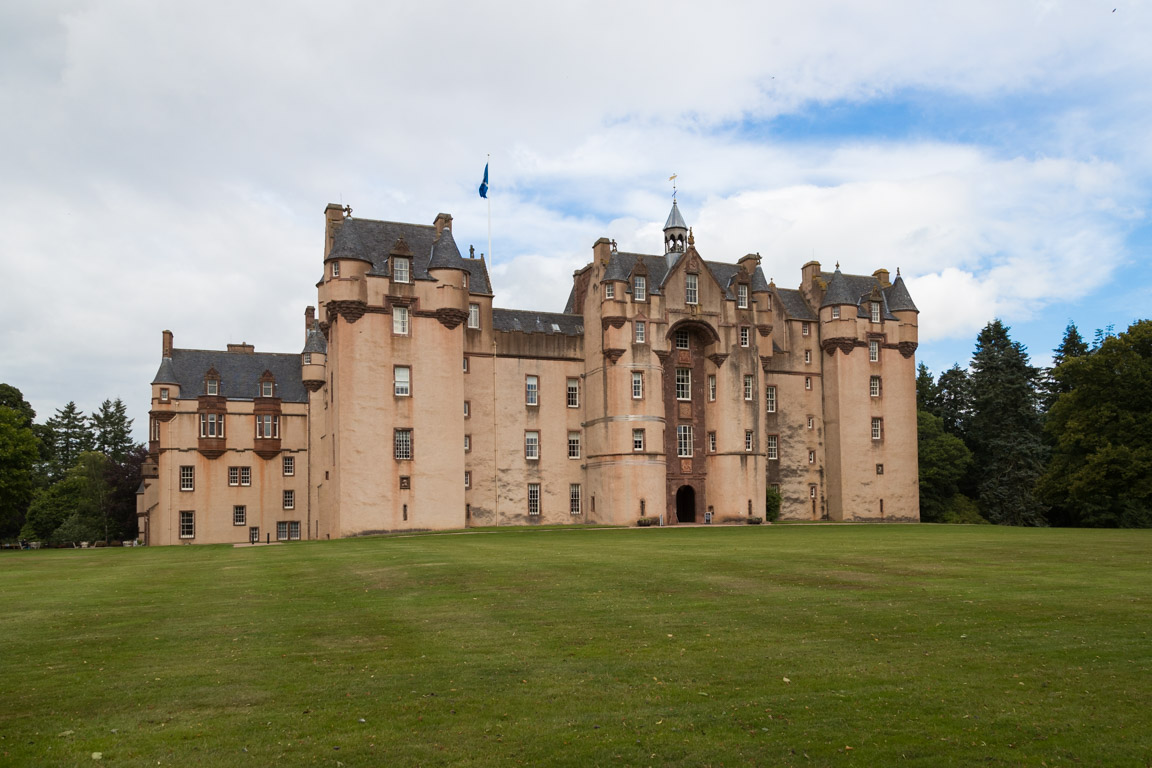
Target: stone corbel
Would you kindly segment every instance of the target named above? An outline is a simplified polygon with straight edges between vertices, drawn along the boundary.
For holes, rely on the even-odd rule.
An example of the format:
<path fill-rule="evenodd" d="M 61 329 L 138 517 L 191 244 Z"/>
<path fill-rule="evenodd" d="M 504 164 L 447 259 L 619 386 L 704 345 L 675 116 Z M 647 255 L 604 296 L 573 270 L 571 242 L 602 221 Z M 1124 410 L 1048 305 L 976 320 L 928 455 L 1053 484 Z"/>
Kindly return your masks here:
<path fill-rule="evenodd" d="M 614 348 L 612 349 L 605 349 L 603 352 L 604 355 L 614 366 L 620 358 L 626 350 Z"/>

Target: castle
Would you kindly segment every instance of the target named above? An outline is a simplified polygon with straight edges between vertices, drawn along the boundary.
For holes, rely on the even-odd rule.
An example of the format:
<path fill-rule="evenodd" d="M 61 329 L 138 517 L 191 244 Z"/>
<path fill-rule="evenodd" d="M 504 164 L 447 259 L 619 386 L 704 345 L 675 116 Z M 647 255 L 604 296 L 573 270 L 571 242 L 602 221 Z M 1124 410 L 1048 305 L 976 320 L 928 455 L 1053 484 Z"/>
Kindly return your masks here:
<path fill-rule="evenodd" d="M 323 276 L 318 285 L 318 308 L 305 310 L 305 345 L 299 354 L 262 353 L 243 343 L 220 351 L 177 349 L 172 333 L 164 330 L 161 364 L 152 384 L 148 460 L 138 498 L 139 534 L 146 544 L 211 543 L 327 538 L 406 530 L 568 523 L 634 524 L 642 516 L 667 524 L 735 521 L 764 514 L 766 487 L 779 489 L 784 520 L 918 521 L 915 356 L 918 312 L 902 280 L 881 269 L 868 276 L 823 271 L 815 260 L 802 266 L 799 289 L 781 288 L 766 280 L 755 253 L 730 262 L 705 260 L 674 201 L 664 228 L 663 254 L 626 253 L 606 238 L 593 243 L 591 262 L 575 273 L 568 304 L 560 314 L 496 308 L 485 260 L 462 255 L 453 237 L 451 215 L 439 214 L 430 226 L 361 219 L 333 203 L 326 207 Z"/>

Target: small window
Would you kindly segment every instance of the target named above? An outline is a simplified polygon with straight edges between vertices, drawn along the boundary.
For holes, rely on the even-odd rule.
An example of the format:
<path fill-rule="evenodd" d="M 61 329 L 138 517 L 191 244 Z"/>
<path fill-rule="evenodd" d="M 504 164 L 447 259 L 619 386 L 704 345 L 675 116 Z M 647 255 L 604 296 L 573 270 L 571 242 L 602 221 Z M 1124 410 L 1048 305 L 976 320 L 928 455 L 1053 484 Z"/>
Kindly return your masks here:
<path fill-rule="evenodd" d="M 740 347 L 750 347 L 750 329 L 746 326 L 740 328 Z"/>
<path fill-rule="evenodd" d="M 192 511 L 180 511 L 180 539 L 190 539 L 195 537 L 195 513 Z"/>
<path fill-rule="evenodd" d="M 331 277 L 335 278 L 340 276 L 340 266 L 338 261 L 333 261 L 331 264 Z"/>
<path fill-rule="evenodd" d="M 310 365 L 312 362 L 311 357 L 311 353 L 305 352 L 302 356 L 302 361 L 304 365 Z"/>
<path fill-rule="evenodd" d="M 540 456 L 539 431 L 525 431 L 525 458 L 528 460 L 538 460 Z"/>
<path fill-rule="evenodd" d="M 814 417 L 808 415 L 807 420 L 807 429 L 811 430 L 814 429 Z"/>
<path fill-rule="evenodd" d="M 283 490 L 283 509 L 290 510 L 295 508 L 295 499 L 294 490 Z"/>
<path fill-rule="evenodd" d="M 676 399 L 680 401 L 687 401 L 691 399 L 691 368 L 676 368 L 675 373 L 675 385 Z"/>
<path fill-rule="evenodd" d="M 409 397 L 411 393 L 411 374 L 410 367 L 406 366 L 394 366 L 394 395 L 397 397 Z"/>
<path fill-rule="evenodd" d="M 528 375 L 525 379 L 525 383 L 526 405 L 531 406 L 538 406 L 538 401 L 539 381 L 537 376 L 533 375 Z"/>
<path fill-rule="evenodd" d="M 567 444 L 568 446 L 568 459 L 579 459 L 581 456 L 581 446 L 580 433 L 576 431 L 568 432 Z"/>
<path fill-rule="evenodd" d="M 194 486 L 195 468 L 192 466 L 181 466 L 179 477 L 181 491 L 194 491 Z"/>
<path fill-rule="evenodd" d="M 539 516 L 541 513 L 541 508 L 540 483 L 529 483 L 527 496 L 528 498 L 528 516 Z"/>
<path fill-rule="evenodd" d="M 810 498 L 814 499 L 817 498 L 817 486 L 813 484 L 814 485 L 810 485 Z"/>
<path fill-rule="evenodd" d="M 708 445 L 710 453 L 715 453 L 717 449 L 717 437 L 715 431 L 708 433 Z"/>
<path fill-rule="evenodd" d="M 286 455 L 282 457 L 282 470 L 284 476 L 294 476 L 295 462 L 295 457 L 292 455 Z"/>
<path fill-rule="evenodd" d="M 812 390 L 812 378 L 809 376 L 805 376 L 805 390 Z"/>
<path fill-rule="evenodd" d="M 411 476 L 405 475 L 401 475 L 399 478 L 399 490 L 411 490 Z M 405 505 L 405 511 L 407 506 Z M 407 518 L 405 515 L 405 521 Z"/>
<path fill-rule="evenodd" d="M 698 304 L 698 276 L 695 274 L 685 274 L 686 300 L 686 304 L 693 305 Z"/>
<path fill-rule="evenodd" d="M 249 528 L 249 542 L 254 544 L 259 543 L 260 539 L 260 530 L 258 526 L 254 526 Z"/>
<path fill-rule="evenodd" d="M 716 399 L 717 393 L 717 380 L 715 375 L 709 375 L 708 380 L 709 401 L 713 403 Z"/>
<path fill-rule="evenodd" d="M 397 283 L 407 283 L 411 282 L 411 261 L 406 257 L 393 257 L 393 281 Z"/>
<path fill-rule="evenodd" d="M 393 331 L 394 335 L 408 336 L 409 332 L 409 311 L 407 307 L 393 306 Z"/>
<path fill-rule="evenodd" d="M 638 320 L 634 322 L 634 335 L 635 343 L 640 344 L 646 343 L 646 325 L 645 321 L 640 321 Z"/>
<path fill-rule="evenodd" d="M 467 356 L 463 357 L 462 368 L 463 373 L 469 373 L 469 360 Z"/>
<path fill-rule="evenodd" d="M 875 340 L 869 340 L 869 356 L 870 362 L 879 362 L 879 342 Z"/>
<path fill-rule="evenodd" d="M 251 468 L 248 466 L 239 467 L 240 473 L 240 485 L 243 487 L 247 487 L 251 486 Z"/>
<path fill-rule="evenodd" d="M 205 379 L 205 394 L 211 396 L 216 396 L 219 392 L 219 380 L 214 378 Z"/>
<path fill-rule="evenodd" d="M 754 379 L 753 375 L 747 374 L 743 376 L 743 381 L 744 401 L 752 401 L 754 398 Z"/>
<path fill-rule="evenodd" d="M 261 385 L 261 397 L 270 398 L 274 396 L 274 382 L 270 381 L 264 381 L 260 383 Z"/>
<path fill-rule="evenodd" d="M 465 453 L 469 453 L 471 450 L 471 435 L 467 433 L 464 437 L 464 449 Z"/>
<path fill-rule="evenodd" d="M 169 400 L 169 388 L 160 388 L 160 395 L 159 397 L 160 401 L 165 402 Z"/>
<path fill-rule="evenodd" d="M 465 400 L 463 404 L 463 408 L 464 416 L 466 419 L 470 418 L 470 401 Z"/>
<path fill-rule="evenodd" d="M 643 302 L 647 300 L 646 278 L 640 275 L 634 276 L 633 287 L 633 300 L 636 302 Z"/>
<path fill-rule="evenodd" d="M 811 364 L 812 357 L 811 356 L 811 350 L 804 350 L 804 360 L 805 364 Z"/>
<path fill-rule="evenodd" d="M 480 328 L 480 309 L 479 304 L 474 303 L 470 303 L 469 306 L 468 323 L 468 327 L 474 329 Z"/>
<path fill-rule="evenodd" d="M 466 490 L 471 488 L 471 471 L 465 471 L 464 476 L 464 486 Z"/>
<path fill-rule="evenodd" d="M 777 405 L 776 388 L 775 386 L 766 386 L 766 413 L 775 413 Z"/>
<path fill-rule="evenodd" d="M 566 384 L 566 403 L 568 408 L 579 408 L 579 380 L 576 378 L 568 378 Z"/>
<path fill-rule="evenodd" d="M 246 525 L 246 505 L 235 505 L 233 509 L 233 524 L 236 526 L 242 526 Z"/>
<path fill-rule="evenodd" d="M 881 376 L 871 376 L 869 387 L 870 397 L 876 398 L 881 396 Z"/>
<path fill-rule="evenodd" d="M 632 398 L 638 400 L 643 398 L 643 373 L 634 371 L 632 374 Z"/>
<path fill-rule="evenodd" d="M 883 419 L 876 417 L 871 419 L 871 439 L 875 441 L 881 440 L 883 436 Z"/>
<path fill-rule="evenodd" d="M 605 290 L 605 299 L 610 300 L 615 299 L 615 284 L 612 282 L 607 282 L 604 284 Z"/>
<path fill-rule="evenodd" d="M 840 319 L 840 306 L 835 305 L 831 307 L 831 315 L 832 319 Z"/>
<path fill-rule="evenodd" d="M 752 430 L 745 430 L 745 437 L 744 448 L 746 452 L 752 452 L 754 448 L 754 435 Z"/>
<path fill-rule="evenodd" d="M 677 455 L 681 458 L 691 458 L 694 454 L 693 447 L 693 429 L 692 425 L 677 425 Z"/>
<path fill-rule="evenodd" d="M 876 474 L 879 475 L 883 475 L 884 473 L 884 466 L 882 463 L 878 463 L 877 465 L 876 463 Z"/>
<path fill-rule="evenodd" d="M 748 308 L 749 302 L 748 285 L 744 284 L 738 284 L 737 289 L 737 300 L 738 308 Z"/>
<path fill-rule="evenodd" d="M 778 435 L 766 435 L 766 456 L 768 460 L 778 460 Z"/>
<path fill-rule="evenodd" d="M 802 322 L 802 336 L 810 336 L 810 322 Z"/>
<path fill-rule="evenodd" d="M 411 460 L 413 456 L 413 433 L 411 429 L 394 429 L 394 460 Z"/>
<path fill-rule="evenodd" d="M 816 460 L 816 454 L 814 450 L 808 450 L 808 464 L 815 464 Z"/>
<path fill-rule="evenodd" d="M 634 452 L 640 452 L 645 450 L 645 429 L 632 429 L 632 447 Z"/>
<path fill-rule="evenodd" d="M 581 507 L 581 484 L 570 484 L 570 491 L 569 495 L 570 499 L 570 515 L 580 515 L 582 510 Z"/>
<path fill-rule="evenodd" d="M 686 329 L 676 330 L 675 339 L 675 345 L 677 349 L 689 349 L 689 334 Z"/>
<path fill-rule="evenodd" d="M 881 306 L 879 302 L 870 302 L 870 316 L 871 322 L 876 323 L 881 322 Z"/>

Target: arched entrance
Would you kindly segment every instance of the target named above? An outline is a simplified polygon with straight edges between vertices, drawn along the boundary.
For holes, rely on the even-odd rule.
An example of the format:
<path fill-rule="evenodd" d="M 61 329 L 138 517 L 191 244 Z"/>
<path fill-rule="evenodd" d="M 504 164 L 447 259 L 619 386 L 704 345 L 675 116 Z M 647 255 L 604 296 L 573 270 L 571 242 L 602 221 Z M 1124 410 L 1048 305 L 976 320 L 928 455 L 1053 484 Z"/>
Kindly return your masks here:
<path fill-rule="evenodd" d="M 696 522 L 696 496 L 694 488 L 688 485 L 684 485 L 679 488 L 676 493 L 676 508 L 677 522 L 684 523 L 692 523 Z"/>

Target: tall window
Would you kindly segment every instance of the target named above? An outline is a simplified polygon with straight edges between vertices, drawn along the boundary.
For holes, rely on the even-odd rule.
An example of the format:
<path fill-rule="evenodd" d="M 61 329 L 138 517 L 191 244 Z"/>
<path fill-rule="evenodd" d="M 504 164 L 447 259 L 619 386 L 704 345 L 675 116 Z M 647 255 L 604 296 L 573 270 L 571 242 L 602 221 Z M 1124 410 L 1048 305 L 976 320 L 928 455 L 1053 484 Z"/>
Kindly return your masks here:
<path fill-rule="evenodd" d="M 840 305 L 834 305 L 831 309 L 831 315 L 832 319 L 840 319 Z"/>
<path fill-rule="evenodd" d="M 300 521 L 289 521 L 289 540 L 300 540 L 301 536 L 300 531 Z"/>
<path fill-rule="evenodd" d="M 576 378 L 568 378 L 566 384 L 566 402 L 568 408 L 579 408 L 579 380 Z"/>
<path fill-rule="evenodd" d="M 159 441 L 160 437 L 160 423 L 158 419 L 150 419 L 149 431 L 149 437 L 150 441 Z"/>
<path fill-rule="evenodd" d="M 283 490 L 283 509 L 290 510 L 295 508 L 295 499 L 294 490 Z"/>
<path fill-rule="evenodd" d="M 256 439 L 274 439 L 279 438 L 279 425 L 280 419 L 279 415 L 267 414 L 256 414 Z"/>
<path fill-rule="evenodd" d="M 881 393 L 881 376 L 870 376 L 870 382 L 869 389 L 871 397 L 879 397 Z"/>
<path fill-rule="evenodd" d="M 691 458 L 693 455 L 693 429 L 692 425 L 677 425 L 677 456 L 683 458 Z"/>
<path fill-rule="evenodd" d="M 464 449 L 467 454 L 471 451 L 471 435 L 467 433 L 464 437 Z"/>
<path fill-rule="evenodd" d="M 692 305 L 698 304 L 698 276 L 695 274 L 685 274 L 686 299 L 686 303 Z"/>
<path fill-rule="evenodd" d="M 179 471 L 180 491 L 194 491 L 194 466 L 181 466 Z"/>
<path fill-rule="evenodd" d="M 808 415 L 807 420 L 807 429 L 814 429 L 814 417 Z"/>
<path fill-rule="evenodd" d="M 870 302 L 870 316 L 871 322 L 876 323 L 881 322 L 881 313 L 880 315 L 881 306 L 879 302 Z"/>
<path fill-rule="evenodd" d="M 816 455 L 814 450 L 808 450 L 808 460 L 809 464 L 815 464 L 816 459 Z"/>
<path fill-rule="evenodd" d="M 643 376 L 642 372 L 632 372 L 632 398 L 638 400 L 643 398 Z"/>
<path fill-rule="evenodd" d="M 778 435 L 767 435 L 765 439 L 766 445 L 766 454 L 768 460 L 778 460 Z"/>
<path fill-rule="evenodd" d="M 465 471 L 464 476 L 464 486 L 466 490 L 471 488 L 471 471 Z"/>
<path fill-rule="evenodd" d="M 717 438 L 716 433 L 713 431 L 708 433 L 708 449 L 710 453 L 715 453 L 717 449 Z"/>
<path fill-rule="evenodd" d="M 766 386 L 766 412 L 771 413 L 775 413 L 777 400 L 776 397 L 776 386 Z"/>
<path fill-rule="evenodd" d="M 748 308 L 749 304 L 748 285 L 744 284 L 738 284 L 737 289 L 737 298 L 738 308 Z"/>
<path fill-rule="evenodd" d="M 224 414 L 206 414 L 202 413 L 200 416 L 200 437 L 205 438 L 224 437 Z"/>
<path fill-rule="evenodd" d="M 740 347 L 750 347 L 750 329 L 746 326 L 740 328 Z"/>
<path fill-rule="evenodd" d="M 205 381 L 205 394 L 211 396 L 215 396 L 219 394 L 219 380 L 216 378 L 207 378 Z"/>
<path fill-rule="evenodd" d="M 686 329 L 676 330 L 675 339 L 675 345 L 677 349 L 689 349 L 689 334 Z"/>
<path fill-rule="evenodd" d="M 539 450 L 539 431 L 525 431 L 525 458 L 529 460 L 538 460 L 540 455 Z"/>
<path fill-rule="evenodd" d="M 754 447 L 754 435 L 752 430 L 745 430 L 745 437 L 744 450 L 747 452 L 752 452 Z"/>
<path fill-rule="evenodd" d="M 463 401 L 463 408 L 464 416 L 466 419 L 470 418 L 470 401 Z"/>
<path fill-rule="evenodd" d="M 340 273 L 340 266 L 338 261 L 333 261 L 331 267 L 331 273 L 332 277 L 339 277 Z"/>
<path fill-rule="evenodd" d="M 397 306 L 393 308 L 393 333 L 396 335 L 409 335 L 409 311 L 407 307 Z"/>
<path fill-rule="evenodd" d="M 717 390 L 717 380 L 715 375 L 709 375 L 708 378 L 709 401 L 713 402 L 716 400 Z"/>
<path fill-rule="evenodd" d="M 471 328 L 476 329 L 480 328 L 480 309 L 479 304 L 473 303 L 469 303 L 468 327 Z"/>
<path fill-rule="evenodd" d="M 282 472 L 284 476 L 294 476 L 295 457 L 291 455 L 286 455 L 282 457 Z"/>
<path fill-rule="evenodd" d="M 411 460 L 413 457 L 413 431 L 410 429 L 394 429 L 394 456 L 395 460 Z"/>
<path fill-rule="evenodd" d="M 410 396 L 410 382 L 411 374 L 409 366 L 394 366 L 394 394 L 398 397 L 406 397 Z"/>
<path fill-rule="evenodd" d="M 581 455 L 580 433 L 577 431 L 568 432 L 568 459 L 579 459 Z"/>
<path fill-rule="evenodd" d="M 287 521 L 279 521 L 277 524 L 277 541 L 285 541 L 288 537 L 288 525 Z"/>
<path fill-rule="evenodd" d="M 802 322 L 802 336 L 810 336 L 810 322 Z"/>
<path fill-rule="evenodd" d="M 262 381 L 260 384 L 261 397 L 270 398 L 274 396 L 274 381 Z"/>
<path fill-rule="evenodd" d="M 189 539 L 194 538 L 195 532 L 195 520 L 193 511 L 180 511 L 180 539 Z"/>
<path fill-rule="evenodd" d="M 235 505 L 233 511 L 233 525 L 240 526 L 246 525 L 246 506 L 242 505 Z"/>
<path fill-rule="evenodd" d="M 540 483 L 528 483 L 528 516 L 539 516 L 541 513 L 541 508 Z"/>
<path fill-rule="evenodd" d="M 251 468 L 248 466 L 239 467 L 240 472 L 239 473 L 240 485 L 246 487 L 251 486 Z"/>
<path fill-rule="evenodd" d="M 632 429 L 632 443 L 633 451 L 638 451 L 636 452 L 644 451 L 645 447 L 645 430 L 641 429 Z"/>
<path fill-rule="evenodd" d="M 812 390 L 812 380 L 810 376 L 805 376 L 805 390 Z"/>
<path fill-rule="evenodd" d="M 636 320 L 638 321 L 634 321 L 634 335 L 635 343 L 641 344 L 646 342 L 646 325 L 645 321 Z"/>
<path fill-rule="evenodd" d="M 397 283 L 407 283 L 411 282 L 411 261 L 406 257 L 393 257 L 393 281 Z"/>
<path fill-rule="evenodd" d="M 605 282 L 605 299 L 610 300 L 615 298 L 615 284 L 612 282 Z"/>
<path fill-rule="evenodd" d="M 869 340 L 869 356 L 870 362 L 879 362 L 879 342 L 875 340 Z"/>
<path fill-rule="evenodd" d="M 646 280 L 644 276 L 638 275 L 634 277 L 633 288 L 633 301 L 640 302 L 646 301 L 647 297 Z"/>
<path fill-rule="evenodd" d="M 746 374 L 743 378 L 744 394 L 744 399 L 751 402 L 754 398 L 754 376 Z"/>
<path fill-rule="evenodd" d="M 805 364 L 811 364 L 811 350 L 804 350 L 804 360 Z"/>
<path fill-rule="evenodd" d="M 538 399 L 539 381 L 537 376 L 533 375 L 528 375 L 525 379 L 525 385 L 526 405 L 533 406 L 538 406 Z"/>
<path fill-rule="evenodd" d="M 871 421 L 871 439 L 877 441 L 881 440 L 883 435 L 883 419 L 875 416 Z"/>
<path fill-rule="evenodd" d="M 691 399 L 691 368 L 676 368 L 675 377 L 676 399 L 686 401 Z"/>
<path fill-rule="evenodd" d="M 570 515 L 581 515 L 581 488 L 580 484 L 570 484 Z"/>

